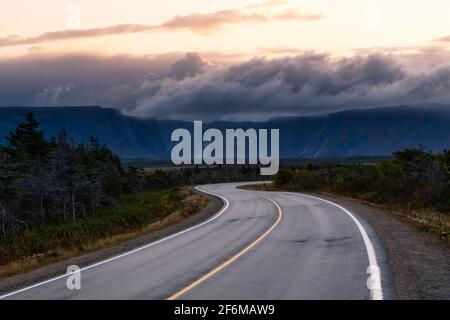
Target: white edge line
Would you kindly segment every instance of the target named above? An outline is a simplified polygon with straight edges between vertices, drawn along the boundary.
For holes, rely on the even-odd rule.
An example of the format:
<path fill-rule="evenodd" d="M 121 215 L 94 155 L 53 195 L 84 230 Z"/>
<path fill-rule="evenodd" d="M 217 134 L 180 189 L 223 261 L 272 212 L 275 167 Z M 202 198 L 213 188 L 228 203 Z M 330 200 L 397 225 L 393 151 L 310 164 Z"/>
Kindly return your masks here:
<path fill-rule="evenodd" d="M 306 197 L 322 201 L 337 207 L 346 213 L 354 221 L 358 228 L 362 236 L 366 249 L 370 266 L 375 267 L 377 271 L 371 274 L 374 284 L 375 289 L 370 289 L 371 296 L 371 300 L 383 300 L 383 294 L 381 284 L 381 270 L 378 265 L 377 260 L 376 253 L 372 242 L 366 231 L 363 226 L 355 216 L 348 210 L 342 206 L 331 201 L 314 196 L 303 194 L 302 193 L 284 192 L 284 193 L 293 195 Z"/>
<path fill-rule="evenodd" d="M 319 200 L 332 205 L 340 209 L 346 213 L 354 222 L 358 228 L 363 239 L 366 249 L 370 266 L 375 267 L 376 271 L 374 273 L 371 269 L 371 276 L 374 282 L 374 289 L 371 288 L 370 291 L 371 300 L 383 300 L 383 293 L 381 283 L 381 270 L 378 264 L 375 250 L 372 242 L 365 229 L 358 219 L 348 210 L 342 206 L 331 201 L 314 196 L 308 195 L 302 193 L 286 192 L 281 191 L 281 193 L 289 194 L 297 196 L 301 196 L 314 199 Z"/>
<path fill-rule="evenodd" d="M 80 272 L 88 270 L 124 257 L 140 251 L 156 245 L 167 240 L 174 238 L 181 235 L 198 228 L 204 225 L 213 221 L 223 214 L 227 210 L 229 206 L 229 200 L 225 197 L 221 195 L 208 191 L 206 191 L 197 186 L 195 189 L 201 192 L 211 195 L 219 197 L 224 203 L 223 207 L 214 216 L 203 222 L 167 237 L 161 239 L 146 245 L 110 258 L 93 264 L 80 269 L 80 270 L 76 272 Z M 64 274 L 59 276 L 46 280 L 24 288 L 8 293 L 4 295 L 0 296 L 0 300 L 4 299 L 9 297 L 29 290 L 64 278 L 69 276 L 72 274 Z"/>

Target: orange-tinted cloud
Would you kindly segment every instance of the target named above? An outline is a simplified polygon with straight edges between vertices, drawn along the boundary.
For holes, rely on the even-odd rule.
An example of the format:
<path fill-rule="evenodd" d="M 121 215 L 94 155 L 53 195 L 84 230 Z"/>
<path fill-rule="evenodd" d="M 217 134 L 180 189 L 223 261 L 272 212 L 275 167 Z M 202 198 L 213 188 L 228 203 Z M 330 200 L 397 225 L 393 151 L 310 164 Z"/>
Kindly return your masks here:
<path fill-rule="evenodd" d="M 224 10 L 206 14 L 193 14 L 181 16 L 176 16 L 169 20 L 159 25 L 131 24 L 123 24 L 97 28 L 74 30 L 67 30 L 48 32 L 32 37 L 21 37 L 13 36 L 0 38 L 0 47 L 16 46 L 21 45 L 32 45 L 45 42 L 80 38 L 99 37 L 103 36 L 156 31 L 166 31 L 189 30 L 196 33 L 205 34 L 211 33 L 221 29 L 225 26 L 246 23 L 254 23 L 272 21 L 276 20 L 281 21 L 291 20 L 292 21 L 313 21 L 323 19 L 322 15 L 303 12 L 297 9 L 292 9 L 274 14 L 251 12 L 247 9 L 242 10 Z M 279 1 L 271 1 L 265 4 L 274 3 Z"/>
<path fill-rule="evenodd" d="M 437 42 L 450 42 L 450 36 L 446 36 L 444 37 L 438 38 L 433 41 Z"/>
<path fill-rule="evenodd" d="M 112 26 L 100 28 L 85 29 L 77 30 L 68 30 L 49 32 L 33 37 L 22 38 L 16 36 L 0 38 L 0 46 L 6 47 L 7 46 L 28 45 L 51 41 L 62 40 L 77 38 L 83 38 L 94 37 L 118 34 L 135 33 L 149 31 L 156 28 L 154 26 L 135 24 L 121 24 Z"/>
<path fill-rule="evenodd" d="M 274 16 L 275 19 L 282 20 L 292 20 L 311 21 L 319 20 L 323 19 L 323 15 L 319 14 L 312 14 L 303 12 L 297 9 L 292 9 L 278 14 Z"/>
<path fill-rule="evenodd" d="M 264 22 L 269 20 L 272 18 L 265 15 L 253 13 L 249 14 L 243 13 L 238 10 L 225 10 L 209 14 L 194 14 L 183 16 L 177 16 L 159 26 L 162 29 L 168 29 L 172 30 L 183 29 L 188 29 L 192 31 L 201 33 L 215 31 L 219 29 L 225 25 L 242 23 L 245 22 Z"/>

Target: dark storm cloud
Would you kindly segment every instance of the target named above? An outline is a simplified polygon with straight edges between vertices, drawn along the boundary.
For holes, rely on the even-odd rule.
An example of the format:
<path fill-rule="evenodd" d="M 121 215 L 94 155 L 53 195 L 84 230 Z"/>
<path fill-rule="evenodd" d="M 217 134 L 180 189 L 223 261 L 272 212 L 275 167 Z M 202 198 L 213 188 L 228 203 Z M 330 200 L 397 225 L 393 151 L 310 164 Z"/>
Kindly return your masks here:
<path fill-rule="evenodd" d="M 151 73 L 158 74 L 165 74 L 171 65 L 183 56 L 175 53 L 174 55 L 165 55 L 149 58 L 138 58 L 123 56 L 104 57 L 89 55 L 77 55 L 55 56 L 33 55 L 20 58 L 0 60 L 0 105 L 86 105 L 99 104 L 118 107 L 126 109 L 131 102 L 136 98 L 133 94 L 133 90 Z"/>
<path fill-rule="evenodd" d="M 348 109 L 431 102 L 450 103 L 450 75 L 449 53 L 442 51 L 429 51 L 407 55 L 388 55 L 374 54 L 335 59 L 323 54 L 306 53 L 293 57 L 270 59 L 259 58 L 232 65 L 215 65 L 197 54 L 159 56 L 152 58 L 74 56 L 60 57 L 33 57 L 0 61 L 0 105 L 100 105 L 118 107 L 128 114 L 147 117 L 207 120 L 211 119 L 258 120 L 281 116 L 318 114 Z"/>
<path fill-rule="evenodd" d="M 170 76 L 178 80 L 181 80 L 187 77 L 197 76 L 201 72 L 203 67 L 209 65 L 208 61 L 201 58 L 198 54 L 194 53 L 187 53 L 185 58 L 181 59 L 177 61 L 170 67 L 169 76 Z"/>
<path fill-rule="evenodd" d="M 407 103 L 413 104 L 427 102 L 450 102 L 450 68 L 443 63 L 424 71 L 416 70 L 408 65 L 408 61 L 417 57 L 384 56 L 379 54 L 335 60 L 326 55 L 306 54 L 300 56 L 273 60 L 255 59 L 241 64 L 219 69 L 211 70 L 195 77 L 187 78 L 179 82 L 162 81 L 158 92 L 150 98 L 142 100 L 134 111 L 137 115 L 190 119 L 266 119 L 270 117 L 315 114 L 348 109 L 395 105 Z"/>

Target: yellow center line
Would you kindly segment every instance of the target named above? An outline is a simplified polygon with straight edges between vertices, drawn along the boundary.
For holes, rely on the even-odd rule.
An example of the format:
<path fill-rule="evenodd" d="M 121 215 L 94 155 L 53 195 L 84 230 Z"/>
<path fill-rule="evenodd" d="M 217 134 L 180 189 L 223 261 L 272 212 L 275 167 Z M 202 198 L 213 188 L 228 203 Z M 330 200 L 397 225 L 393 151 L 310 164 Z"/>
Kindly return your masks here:
<path fill-rule="evenodd" d="M 191 290 L 197 286 L 222 270 L 237 260 L 247 252 L 253 248 L 258 244 L 271 233 L 280 222 L 282 218 L 282 210 L 278 204 L 273 200 L 269 198 L 265 197 L 264 198 L 269 201 L 272 202 L 277 209 L 278 215 L 276 222 L 263 234 L 257 239 L 242 250 L 238 253 L 212 270 L 195 281 L 183 289 L 166 299 L 169 300 L 174 300 L 178 298 Z"/>

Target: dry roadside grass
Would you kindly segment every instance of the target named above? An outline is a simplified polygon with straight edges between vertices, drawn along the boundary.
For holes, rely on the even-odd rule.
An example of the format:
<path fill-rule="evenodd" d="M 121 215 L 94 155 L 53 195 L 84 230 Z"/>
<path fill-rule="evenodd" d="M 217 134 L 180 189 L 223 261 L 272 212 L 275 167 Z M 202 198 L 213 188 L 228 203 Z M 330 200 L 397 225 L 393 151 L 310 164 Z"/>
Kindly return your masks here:
<path fill-rule="evenodd" d="M 110 237 L 97 240 L 80 248 L 64 249 L 56 248 L 50 251 L 23 258 L 4 265 L 0 266 L 0 279 L 8 278 L 14 275 L 31 271 L 50 264 L 86 254 L 117 245 L 124 242 L 138 238 L 145 235 L 148 235 L 179 223 L 188 217 L 200 211 L 207 206 L 208 202 L 207 198 L 201 195 L 195 193 L 188 187 L 181 189 L 185 199 L 182 202 L 182 209 L 176 211 L 164 218 L 139 229 L 135 230 L 131 232 L 116 234 Z"/>

